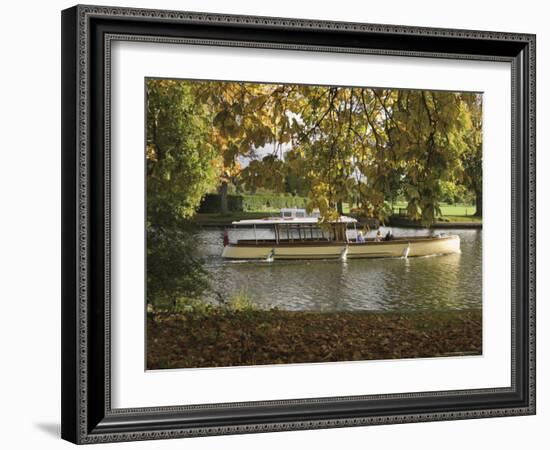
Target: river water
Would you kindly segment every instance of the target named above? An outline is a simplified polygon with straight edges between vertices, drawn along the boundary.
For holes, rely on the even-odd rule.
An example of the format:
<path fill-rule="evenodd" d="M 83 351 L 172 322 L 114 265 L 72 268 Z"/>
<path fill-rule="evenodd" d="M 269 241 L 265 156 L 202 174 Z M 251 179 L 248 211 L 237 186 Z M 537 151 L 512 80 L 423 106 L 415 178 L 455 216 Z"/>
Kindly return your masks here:
<path fill-rule="evenodd" d="M 198 232 L 199 251 L 204 260 L 204 265 L 209 277 L 212 291 L 205 294 L 205 301 L 215 301 L 217 294 L 229 298 L 240 292 L 246 292 L 249 297 L 263 307 L 275 307 L 287 310 L 341 311 L 346 310 L 393 311 L 461 309 L 480 308 L 482 300 L 482 230 L 444 230 L 445 233 L 460 235 L 461 241 L 461 254 L 412 258 L 353 259 L 345 262 L 337 260 L 283 261 L 243 261 L 225 260 L 220 257 L 223 247 L 223 229 L 208 229 Z M 391 228 L 394 235 L 429 235 L 431 231 L 418 229 Z"/>

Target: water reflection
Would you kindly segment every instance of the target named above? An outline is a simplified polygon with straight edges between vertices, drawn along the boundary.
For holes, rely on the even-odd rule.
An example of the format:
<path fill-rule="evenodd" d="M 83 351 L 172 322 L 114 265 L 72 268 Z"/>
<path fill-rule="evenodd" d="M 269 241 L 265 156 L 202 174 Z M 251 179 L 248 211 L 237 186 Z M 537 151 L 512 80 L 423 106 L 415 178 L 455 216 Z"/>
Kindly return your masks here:
<path fill-rule="evenodd" d="M 228 298 L 244 288 L 258 304 L 291 310 L 353 310 L 398 311 L 425 309 L 460 309 L 481 307 L 482 279 L 482 230 L 450 230 L 446 232 L 460 235 L 462 253 L 434 257 L 370 259 L 296 261 L 237 261 L 225 260 L 220 257 L 222 249 L 222 230 L 202 230 L 197 238 L 213 290 Z M 393 228 L 395 236 L 406 234 L 425 235 L 430 233 L 425 230 L 417 230 Z M 216 296 L 209 292 L 204 299 L 213 302 Z"/>

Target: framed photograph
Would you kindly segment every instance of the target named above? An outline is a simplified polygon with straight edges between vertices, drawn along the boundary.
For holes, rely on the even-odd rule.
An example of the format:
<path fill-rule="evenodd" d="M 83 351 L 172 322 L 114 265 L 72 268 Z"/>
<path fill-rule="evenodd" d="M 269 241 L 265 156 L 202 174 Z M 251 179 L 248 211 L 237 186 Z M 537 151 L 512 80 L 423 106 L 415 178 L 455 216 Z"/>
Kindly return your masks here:
<path fill-rule="evenodd" d="M 76 444 L 535 414 L 535 35 L 89 6 L 76 6 L 62 11 L 62 437 Z"/>

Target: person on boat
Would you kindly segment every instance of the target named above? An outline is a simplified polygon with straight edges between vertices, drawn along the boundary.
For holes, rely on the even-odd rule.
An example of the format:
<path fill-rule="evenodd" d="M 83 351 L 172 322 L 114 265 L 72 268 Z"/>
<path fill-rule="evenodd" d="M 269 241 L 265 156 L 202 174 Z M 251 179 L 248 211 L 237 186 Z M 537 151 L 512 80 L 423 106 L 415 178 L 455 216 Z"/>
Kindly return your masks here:
<path fill-rule="evenodd" d="M 393 239 L 393 235 L 391 231 L 392 230 L 389 230 L 386 235 L 384 239 L 385 241 L 389 241 Z"/>
<path fill-rule="evenodd" d="M 357 237 L 356 241 L 359 243 L 364 243 L 365 241 L 365 239 L 361 230 L 360 229 L 357 233 Z"/>
<path fill-rule="evenodd" d="M 380 230 L 378 230 L 376 235 L 374 239 L 375 242 L 380 242 L 382 239 L 382 235 Z"/>

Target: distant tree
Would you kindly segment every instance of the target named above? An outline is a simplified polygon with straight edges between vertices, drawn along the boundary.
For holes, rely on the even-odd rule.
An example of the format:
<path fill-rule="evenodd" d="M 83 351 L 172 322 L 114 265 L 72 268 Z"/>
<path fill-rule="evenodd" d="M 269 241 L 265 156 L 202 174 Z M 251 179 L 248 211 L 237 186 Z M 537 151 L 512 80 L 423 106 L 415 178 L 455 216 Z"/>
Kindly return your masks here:
<path fill-rule="evenodd" d="M 461 93 L 424 91 L 399 91 L 395 105 L 392 110 L 392 125 L 388 131 L 392 150 L 402 165 L 404 195 L 408 203 L 408 213 L 411 217 L 420 219 L 425 223 L 431 223 L 440 212 L 439 203 L 443 193 L 444 184 L 450 182 L 462 182 L 464 175 L 463 156 L 468 150 L 468 134 L 472 127 L 469 110 Z"/>
<path fill-rule="evenodd" d="M 296 174 L 288 170 L 285 179 L 285 191 L 294 195 L 304 197 L 308 195 L 310 188 L 310 184 L 307 178 L 303 177 L 300 177 Z"/>
<path fill-rule="evenodd" d="M 476 208 L 475 215 L 479 217 L 483 215 L 482 169 L 482 164 L 483 160 L 482 155 L 483 150 L 482 145 L 482 104 L 480 95 L 470 94 L 466 94 L 464 98 L 470 113 L 471 121 L 471 126 L 467 131 L 467 139 L 468 149 L 463 155 L 463 163 L 465 175 L 464 178 L 464 185 L 475 193 L 475 202 Z"/>
<path fill-rule="evenodd" d="M 262 160 L 252 160 L 246 168 L 241 171 L 240 178 L 248 190 L 253 191 L 259 188 L 263 188 L 280 193 L 285 192 L 287 186 L 286 182 L 288 175 L 288 168 L 284 161 L 280 159 L 275 155 L 266 155 Z"/>
<path fill-rule="evenodd" d="M 441 201 L 449 204 L 462 203 L 466 203 L 470 201 L 470 197 L 468 194 L 468 190 L 464 184 L 447 181 L 441 183 Z"/>

